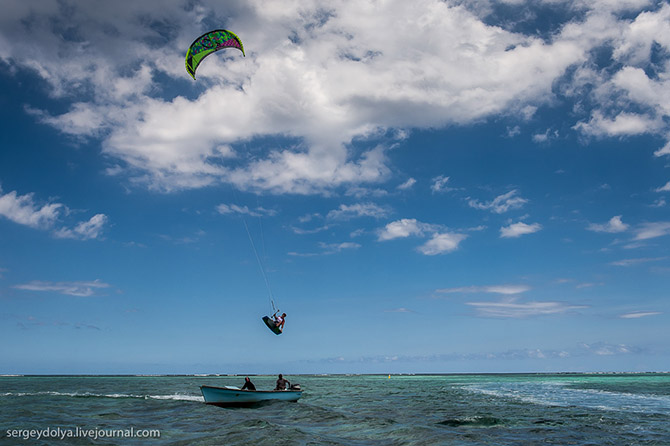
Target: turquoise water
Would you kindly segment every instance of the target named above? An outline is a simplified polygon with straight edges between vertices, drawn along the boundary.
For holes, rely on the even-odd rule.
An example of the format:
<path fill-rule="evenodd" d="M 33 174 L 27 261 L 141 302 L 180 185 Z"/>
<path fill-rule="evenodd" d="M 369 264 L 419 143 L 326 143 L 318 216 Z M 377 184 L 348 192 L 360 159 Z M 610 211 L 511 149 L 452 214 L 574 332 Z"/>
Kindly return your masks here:
<path fill-rule="evenodd" d="M 184 376 L 137 377 L 0 377 L 0 444 L 76 445 L 155 444 L 188 445 L 567 445 L 670 445 L 670 374 L 614 375 L 458 375 L 436 376 L 286 376 L 293 383 L 300 383 L 305 392 L 298 403 L 274 403 L 252 408 L 221 408 L 204 404 L 199 389 L 200 385 L 241 385 L 244 377 Z M 160 438 L 98 437 L 22 439 L 16 433 L 48 429 L 54 434 L 78 429 L 102 431 L 106 436 L 111 431 L 159 430 Z M 271 389 L 276 378 L 268 375 L 251 377 L 258 389 Z"/>

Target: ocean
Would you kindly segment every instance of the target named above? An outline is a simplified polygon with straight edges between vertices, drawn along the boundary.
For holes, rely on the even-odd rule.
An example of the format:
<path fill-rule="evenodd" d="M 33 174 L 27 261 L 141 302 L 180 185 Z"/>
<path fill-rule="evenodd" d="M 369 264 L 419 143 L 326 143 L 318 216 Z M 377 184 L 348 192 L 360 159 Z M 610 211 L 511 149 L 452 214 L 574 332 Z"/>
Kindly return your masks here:
<path fill-rule="evenodd" d="M 670 374 L 525 374 L 521 375 L 296 375 L 285 377 L 303 387 L 303 396 L 297 403 L 275 402 L 251 408 L 222 408 L 204 404 L 199 385 L 243 385 L 244 377 L 234 376 L 0 376 L 0 445 L 21 445 L 359 445 L 670 445 Z M 250 376 L 259 390 L 273 388 L 276 376 Z"/>

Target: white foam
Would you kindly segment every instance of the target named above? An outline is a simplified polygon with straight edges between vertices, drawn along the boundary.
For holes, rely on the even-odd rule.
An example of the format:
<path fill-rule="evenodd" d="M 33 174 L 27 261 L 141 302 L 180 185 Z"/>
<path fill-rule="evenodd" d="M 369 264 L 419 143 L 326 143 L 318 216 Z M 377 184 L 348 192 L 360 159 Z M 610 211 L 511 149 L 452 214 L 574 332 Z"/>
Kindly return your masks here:
<path fill-rule="evenodd" d="M 203 402 L 204 400 L 202 396 L 181 394 L 163 395 L 143 395 L 118 393 L 110 394 L 100 394 L 85 392 L 86 393 L 68 392 L 43 391 L 41 392 L 8 392 L 0 394 L 0 395 L 5 397 L 10 396 L 24 397 L 27 396 L 54 396 L 77 397 L 119 398 L 151 399 L 162 400 L 189 401 Z"/>
<path fill-rule="evenodd" d="M 149 395 L 148 398 L 152 399 L 165 400 L 188 401 L 200 402 L 204 402 L 204 397 L 195 395 L 173 394 L 175 395 Z"/>
<path fill-rule="evenodd" d="M 590 389 L 579 389 L 570 387 L 568 382 L 551 382 L 519 383 L 485 383 L 463 386 L 465 390 L 498 398 L 512 398 L 528 403 L 549 406 L 571 406 L 613 411 L 628 411 L 644 413 L 655 413 L 670 414 L 670 396 L 637 394 Z"/>

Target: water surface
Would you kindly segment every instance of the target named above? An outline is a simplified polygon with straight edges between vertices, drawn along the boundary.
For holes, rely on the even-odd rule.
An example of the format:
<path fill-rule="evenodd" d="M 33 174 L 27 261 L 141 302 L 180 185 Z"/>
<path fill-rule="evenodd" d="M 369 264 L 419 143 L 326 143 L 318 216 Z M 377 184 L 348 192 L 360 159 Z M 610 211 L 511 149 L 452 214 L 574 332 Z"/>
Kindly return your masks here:
<path fill-rule="evenodd" d="M 149 444 L 194 445 L 395 445 L 670 445 L 670 374 L 607 375 L 569 374 L 519 375 L 345 376 L 286 376 L 293 383 L 300 383 L 305 392 L 298 403 L 275 402 L 252 408 L 221 408 L 204 404 L 199 385 L 242 385 L 244 377 L 214 376 L 76 376 L 0 377 L 0 444 L 80 445 Z M 8 430 L 77 429 L 115 430 L 159 430 L 161 438 L 70 438 L 63 441 L 52 438 L 30 439 L 8 438 Z M 256 376 L 251 378 L 259 389 L 272 389 L 276 376 Z"/>

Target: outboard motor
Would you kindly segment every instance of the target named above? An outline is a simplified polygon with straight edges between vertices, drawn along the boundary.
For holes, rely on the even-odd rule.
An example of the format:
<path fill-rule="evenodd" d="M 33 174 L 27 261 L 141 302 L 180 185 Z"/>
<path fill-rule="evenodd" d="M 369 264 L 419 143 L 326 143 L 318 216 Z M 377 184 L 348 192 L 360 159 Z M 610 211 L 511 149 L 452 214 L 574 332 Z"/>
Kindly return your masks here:
<path fill-rule="evenodd" d="M 300 391 L 301 389 L 300 384 L 292 384 L 291 386 L 290 384 L 289 390 L 294 391 Z"/>

